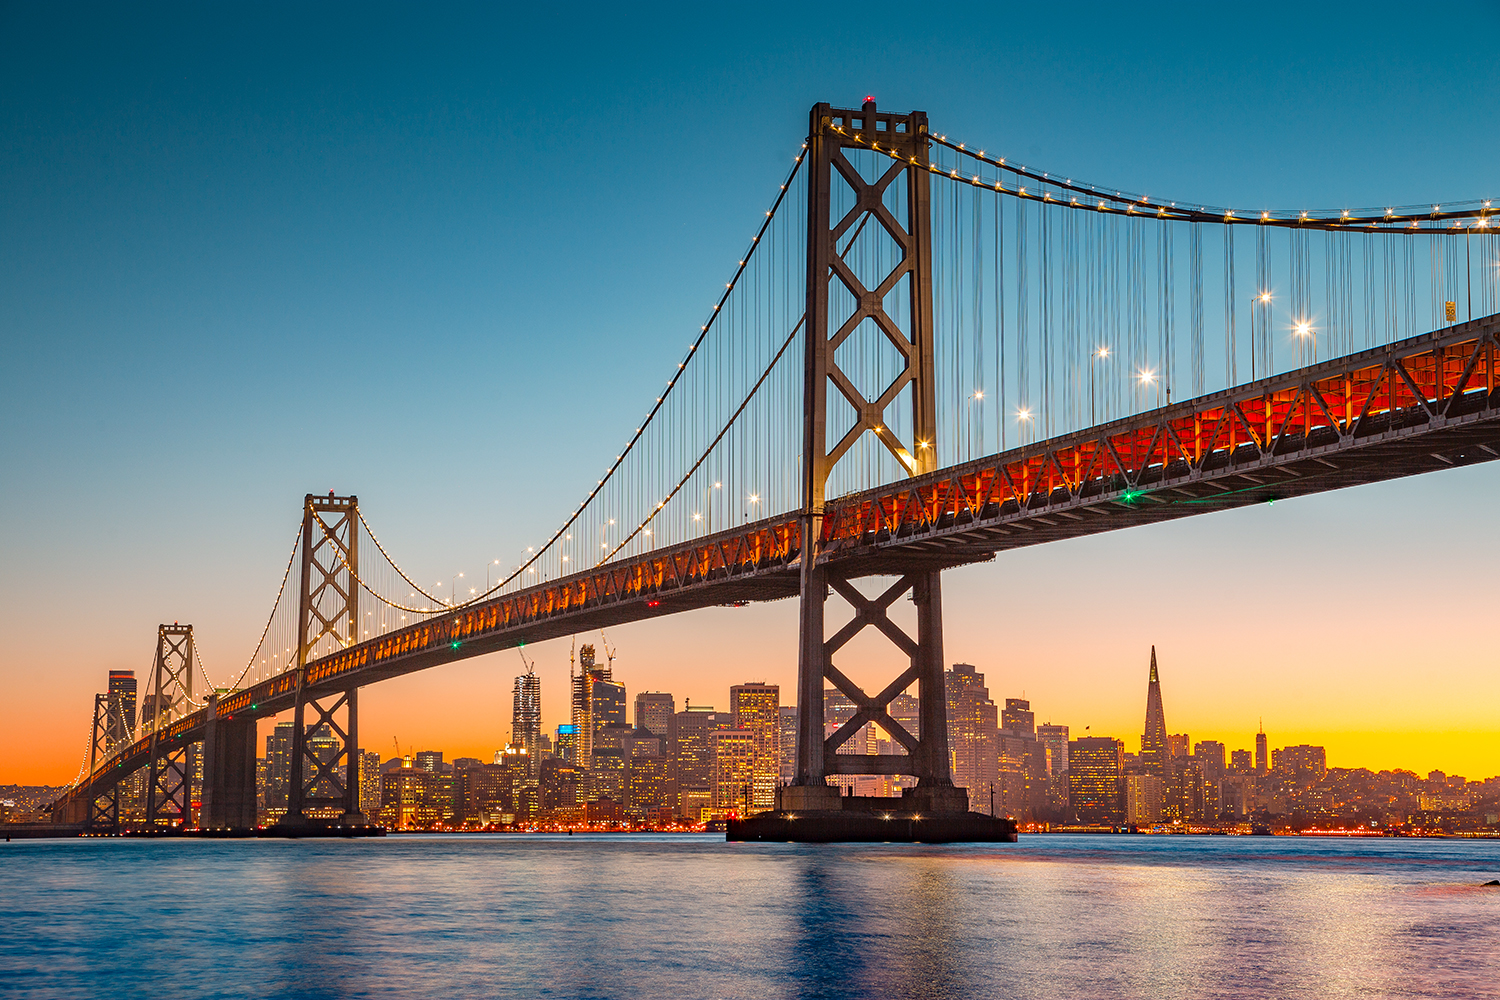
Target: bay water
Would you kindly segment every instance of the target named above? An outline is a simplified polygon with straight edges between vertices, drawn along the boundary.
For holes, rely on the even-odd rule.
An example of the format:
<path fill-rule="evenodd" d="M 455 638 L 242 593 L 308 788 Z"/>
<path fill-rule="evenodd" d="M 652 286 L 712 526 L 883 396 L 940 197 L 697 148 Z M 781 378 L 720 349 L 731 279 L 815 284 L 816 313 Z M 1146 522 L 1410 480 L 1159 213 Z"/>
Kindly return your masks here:
<path fill-rule="evenodd" d="M 1456 840 L 1039 835 L 1000 845 L 728 845 L 720 835 L 412 835 L 362 840 L 50 840 L 0 844 L 0 996 L 52 997 L 821 998 L 1500 998 L 1500 886 L 1500 841 Z"/>

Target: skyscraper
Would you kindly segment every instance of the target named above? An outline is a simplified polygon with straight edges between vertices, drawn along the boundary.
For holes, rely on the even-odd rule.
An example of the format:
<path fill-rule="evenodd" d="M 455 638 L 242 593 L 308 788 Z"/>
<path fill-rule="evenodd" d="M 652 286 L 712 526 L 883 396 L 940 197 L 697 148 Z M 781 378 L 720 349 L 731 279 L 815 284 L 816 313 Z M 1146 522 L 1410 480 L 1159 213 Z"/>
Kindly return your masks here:
<path fill-rule="evenodd" d="M 989 813 L 992 787 L 998 782 L 999 758 L 998 711 L 984 684 L 984 677 L 970 664 L 955 664 L 945 675 L 950 750 L 953 761 L 953 784 L 968 789 L 970 809 Z"/>
<path fill-rule="evenodd" d="M 1168 737 L 1166 729 L 1154 644 L 1151 648 L 1145 727 L 1141 743 L 1141 764 L 1146 773 L 1155 774 L 1164 778 L 1170 773 L 1171 759 Z"/>
<path fill-rule="evenodd" d="M 513 690 L 513 700 L 512 745 L 524 749 L 533 777 L 540 758 L 541 720 L 541 705 L 540 680 L 528 665 L 527 672 L 516 677 Z"/>
<path fill-rule="evenodd" d="M 700 817 L 693 811 L 694 805 L 711 804 L 715 775 L 715 761 L 712 735 L 715 731 L 729 728 L 728 713 L 716 713 L 711 706 L 688 706 L 676 716 L 677 740 L 675 748 L 677 781 L 679 790 L 679 805 L 686 817 L 695 821 Z"/>
<path fill-rule="evenodd" d="M 382 801 L 382 790 L 381 761 L 380 754 L 374 751 L 363 751 L 359 753 L 360 765 L 359 805 L 362 813 L 373 821 L 377 815 Z"/>
<path fill-rule="evenodd" d="M 265 808 L 272 819 L 280 817 L 288 808 L 289 785 L 292 742 L 294 724 L 289 721 L 277 724 L 272 732 L 266 736 L 266 774 L 267 782 L 264 791 Z"/>
<path fill-rule="evenodd" d="M 711 735 L 714 759 L 713 804 L 715 808 L 732 811 L 742 818 L 760 810 L 753 805 L 756 782 L 756 766 L 760 736 L 753 731 L 736 729 L 715 730 Z"/>
<path fill-rule="evenodd" d="M 640 692 L 635 696 L 634 709 L 634 721 L 636 729 L 644 729 L 667 742 L 663 746 L 669 748 L 671 740 L 675 737 L 675 700 L 670 693 L 660 692 Z"/>
<path fill-rule="evenodd" d="M 1068 772 L 1068 761 L 1069 727 L 1060 725 L 1045 724 L 1037 727 L 1037 739 L 1047 751 L 1050 774 L 1055 776 Z"/>
<path fill-rule="evenodd" d="M 1269 770 L 1269 759 L 1267 738 L 1262 725 L 1255 739 L 1255 772 L 1257 776 L 1265 776 Z"/>
<path fill-rule="evenodd" d="M 796 743 L 798 719 L 796 706 L 782 705 L 779 710 L 779 740 L 781 764 L 780 769 L 780 780 L 783 785 L 790 784 L 796 779 Z"/>
<path fill-rule="evenodd" d="M 571 724 L 558 724 L 554 747 L 555 756 L 561 759 L 576 763 L 578 750 L 578 726 Z"/>
<path fill-rule="evenodd" d="M 607 725 L 625 726 L 625 687 L 612 683 L 612 667 L 596 665 L 593 644 L 585 644 L 579 648 L 579 673 L 572 678 L 572 724 L 577 727 L 578 744 L 575 761 L 585 770 L 591 770 L 594 742 L 599 729 Z"/>
<path fill-rule="evenodd" d="M 137 701 L 137 683 L 134 671 L 108 671 L 107 716 L 105 724 L 106 753 L 112 753 L 118 747 L 135 741 Z"/>
<path fill-rule="evenodd" d="M 1001 728 L 1009 731 L 1017 735 L 1034 735 L 1035 731 L 1034 720 L 1034 712 L 1030 711 L 1029 701 L 1022 699 L 1006 698 L 1004 709 L 1001 714 Z"/>
<path fill-rule="evenodd" d="M 1070 768 L 1069 777 L 1071 808 L 1078 822 L 1089 825 L 1118 825 L 1124 818 L 1121 783 L 1124 754 L 1122 742 L 1108 737 L 1086 737 L 1072 741 L 1069 751 Z"/>
<path fill-rule="evenodd" d="M 755 738 L 755 758 L 753 766 L 753 789 L 747 806 L 751 813 L 773 808 L 780 767 L 780 738 L 779 686 L 765 683 L 746 683 L 731 687 L 730 691 L 733 729 L 752 732 Z"/>

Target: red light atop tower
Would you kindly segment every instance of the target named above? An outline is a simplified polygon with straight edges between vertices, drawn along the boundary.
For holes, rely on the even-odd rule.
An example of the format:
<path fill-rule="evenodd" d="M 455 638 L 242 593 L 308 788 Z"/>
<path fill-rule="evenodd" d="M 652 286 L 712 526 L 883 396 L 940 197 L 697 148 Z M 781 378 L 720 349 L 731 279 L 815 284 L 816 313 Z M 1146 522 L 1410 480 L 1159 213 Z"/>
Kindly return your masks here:
<path fill-rule="evenodd" d="M 867 95 L 864 99 L 864 103 L 868 104 L 876 102 L 874 96 Z"/>

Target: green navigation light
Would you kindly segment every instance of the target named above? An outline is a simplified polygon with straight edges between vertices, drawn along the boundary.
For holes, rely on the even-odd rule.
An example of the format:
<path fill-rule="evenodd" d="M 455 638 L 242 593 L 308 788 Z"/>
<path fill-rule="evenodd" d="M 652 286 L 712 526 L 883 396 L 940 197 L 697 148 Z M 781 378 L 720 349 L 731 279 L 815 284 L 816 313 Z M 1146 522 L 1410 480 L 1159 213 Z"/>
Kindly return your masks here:
<path fill-rule="evenodd" d="M 1122 492 L 1121 497 L 1121 501 L 1128 504 L 1134 503 L 1139 498 L 1144 495 L 1144 491 L 1138 490 L 1127 490 Z"/>
<path fill-rule="evenodd" d="M 461 644 L 458 640 L 451 643 L 451 649 L 455 650 L 459 649 Z"/>
<path fill-rule="evenodd" d="M 250 706 L 252 710 L 257 710 L 258 708 L 258 704 L 251 703 L 253 704 Z"/>

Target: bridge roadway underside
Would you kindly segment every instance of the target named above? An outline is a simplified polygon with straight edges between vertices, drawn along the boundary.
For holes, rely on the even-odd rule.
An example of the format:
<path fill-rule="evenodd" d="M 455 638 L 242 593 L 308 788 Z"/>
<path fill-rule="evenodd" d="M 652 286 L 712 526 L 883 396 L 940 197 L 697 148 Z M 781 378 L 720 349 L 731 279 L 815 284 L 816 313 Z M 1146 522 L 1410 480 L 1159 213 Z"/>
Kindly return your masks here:
<path fill-rule="evenodd" d="M 1485 462 L 1500 456 L 1500 317 L 1493 316 L 1230 390 L 831 502 L 824 518 L 818 558 L 846 579 L 976 563 L 1012 549 Z M 581 573 L 427 620 L 315 661 L 307 666 L 304 697 L 318 697 L 465 658 L 585 631 L 713 606 L 796 597 L 799 587 L 800 517 L 790 513 Z M 260 718 L 292 709 L 298 692 L 290 672 L 218 700 L 219 719 Z M 105 765 L 73 798 L 103 787 L 148 762 L 145 738 Z M 205 709 L 159 733 L 159 750 L 203 738 Z"/>

